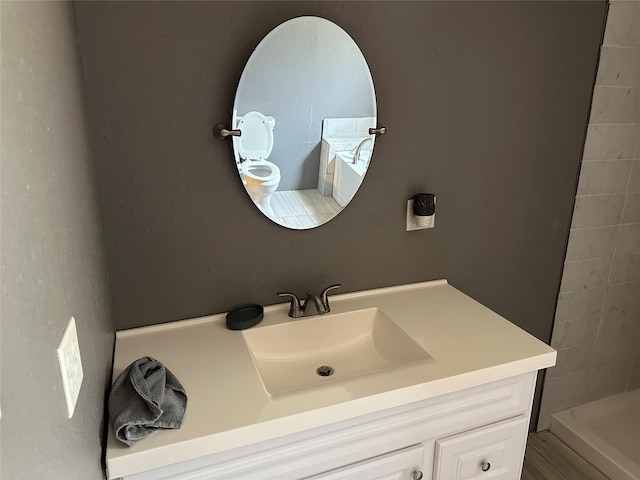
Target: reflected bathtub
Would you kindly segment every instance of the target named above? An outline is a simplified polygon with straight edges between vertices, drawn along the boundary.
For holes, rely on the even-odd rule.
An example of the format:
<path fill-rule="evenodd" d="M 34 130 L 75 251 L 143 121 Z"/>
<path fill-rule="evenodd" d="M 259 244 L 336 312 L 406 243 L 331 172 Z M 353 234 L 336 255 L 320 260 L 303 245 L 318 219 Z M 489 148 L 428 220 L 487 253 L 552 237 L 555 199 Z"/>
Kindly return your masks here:
<path fill-rule="evenodd" d="M 601 471 L 612 480 L 640 480 L 640 389 L 585 404 L 560 412 L 552 414 L 549 429 L 553 433 Z"/>
<path fill-rule="evenodd" d="M 334 179 L 333 197 L 340 206 L 344 208 L 351 200 L 356 193 L 361 184 L 368 167 L 368 158 L 370 158 L 370 151 L 368 156 L 363 154 L 360 161 L 355 164 L 352 163 L 354 154 L 341 152 L 336 155 L 336 159 Z"/>

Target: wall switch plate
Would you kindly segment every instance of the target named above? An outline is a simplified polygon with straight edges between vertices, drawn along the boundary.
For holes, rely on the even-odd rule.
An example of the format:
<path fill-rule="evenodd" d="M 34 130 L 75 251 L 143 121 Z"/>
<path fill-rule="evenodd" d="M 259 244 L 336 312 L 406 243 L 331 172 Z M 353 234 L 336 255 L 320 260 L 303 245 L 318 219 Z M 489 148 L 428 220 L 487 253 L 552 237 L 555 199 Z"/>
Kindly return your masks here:
<path fill-rule="evenodd" d="M 65 330 L 57 352 L 68 415 L 68 419 L 72 417 L 79 394 L 83 378 L 83 372 L 75 320 L 72 316 Z"/>
<path fill-rule="evenodd" d="M 415 217 L 413 213 L 413 206 L 414 200 L 409 198 L 407 205 L 406 230 L 407 231 L 422 230 L 420 229 L 434 228 L 435 220 L 435 213 L 429 217 L 421 217 L 429 219 L 427 224 L 423 226 L 419 226 L 415 221 Z"/>

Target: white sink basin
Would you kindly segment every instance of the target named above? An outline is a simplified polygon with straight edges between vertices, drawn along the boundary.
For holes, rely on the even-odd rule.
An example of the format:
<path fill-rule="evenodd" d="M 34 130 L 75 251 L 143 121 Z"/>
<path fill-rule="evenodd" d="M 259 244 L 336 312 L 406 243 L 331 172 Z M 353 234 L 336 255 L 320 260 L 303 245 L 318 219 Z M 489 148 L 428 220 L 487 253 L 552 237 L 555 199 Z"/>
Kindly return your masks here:
<path fill-rule="evenodd" d="M 302 319 L 294 319 L 286 323 L 243 331 L 243 335 L 267 392 L 272 396 L 334 382 L 357 376 L 370 374 L 429 359 L 429 355 L 377 307 L 353 312 L 324 315 Z M 321 376 L 316 370 L 324 366 L 332 368 L 331 376 Z"/>

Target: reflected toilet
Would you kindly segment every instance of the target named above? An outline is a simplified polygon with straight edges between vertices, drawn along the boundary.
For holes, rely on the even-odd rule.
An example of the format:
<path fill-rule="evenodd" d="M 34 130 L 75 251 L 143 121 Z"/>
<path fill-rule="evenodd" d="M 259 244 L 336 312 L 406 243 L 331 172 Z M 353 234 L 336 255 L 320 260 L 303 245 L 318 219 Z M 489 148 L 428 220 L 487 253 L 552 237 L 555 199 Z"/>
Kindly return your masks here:
<path fill-rule="evenodd" d="M 235 139 L 236 144 L 241 163 L 240 168 L 247 191 L 258 206 L 268 215 L 272 214 L 270 202 L 271 196 L 277 189 L 281 178 L 278 166 L 267 160 L 272 151 L 273 145 L 273 132 L 276 120 L 272 117 L 267 117 L 256 111 L 246 113 L 239 121 L 237 127 L 243 134 Z"/>

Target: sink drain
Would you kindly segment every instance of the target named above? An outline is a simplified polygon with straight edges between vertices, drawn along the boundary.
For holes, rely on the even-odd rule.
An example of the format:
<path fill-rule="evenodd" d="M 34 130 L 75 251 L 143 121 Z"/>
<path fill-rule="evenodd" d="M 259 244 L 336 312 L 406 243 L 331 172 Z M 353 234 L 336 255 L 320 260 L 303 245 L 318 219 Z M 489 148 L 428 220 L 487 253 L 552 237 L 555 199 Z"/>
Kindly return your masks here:
<path fill-rule="evenodd" d="M 334 373 L 334 369 L 332 367 L 328 366 L 319 366 L 316 371 L 317 375 L 324 377 L 330 376 Z"/>

